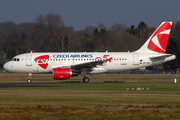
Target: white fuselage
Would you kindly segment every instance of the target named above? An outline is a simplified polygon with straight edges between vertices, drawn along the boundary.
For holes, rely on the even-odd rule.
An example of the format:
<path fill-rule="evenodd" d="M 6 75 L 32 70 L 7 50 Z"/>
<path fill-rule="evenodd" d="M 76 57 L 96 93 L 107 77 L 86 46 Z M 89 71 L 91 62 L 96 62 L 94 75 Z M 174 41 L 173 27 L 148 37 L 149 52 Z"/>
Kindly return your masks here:
<path fill-rule="evenodd" d="M 29 73 L 51 73 L 53 68 L 62 67 L 66 67 L 71 68 L 72 65 L 80 64 L 98 60 L 108 60 L 102 65 L 98 65 L 88 72 L 88 74 L 98 73 L 111 72 L 118 72 L 146 67 L 159 64 L 175 59 L 175 55 L 170 56 L 170 57 L 159 59 L 151 59 L 151 57 L 161 56 L 166 54 L 157 53 L 153 53 L 147 54 L 149 53 L 128 52 L 75 52 L 71 53 L 67 52 L 61 53 L 63 52 L 58 52 L 50 53 L 52 52 L 48 53 L 28 53 L 15 56 L 12 60 L 8 62 L 4 65 L 4 69 L 5 69 L 10 72 Z"/>

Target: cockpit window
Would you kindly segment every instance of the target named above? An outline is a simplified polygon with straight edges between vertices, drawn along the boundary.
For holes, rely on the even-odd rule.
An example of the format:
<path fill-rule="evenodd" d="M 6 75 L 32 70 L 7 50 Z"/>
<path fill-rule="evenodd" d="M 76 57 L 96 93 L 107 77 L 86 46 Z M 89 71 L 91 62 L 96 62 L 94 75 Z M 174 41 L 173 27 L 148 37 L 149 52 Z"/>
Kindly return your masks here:
<path fill-rule="evenodd" d="M 15 61 L 15 58 L 12 58 L 11 61 Z"/>
<path fill-rule="evenodd" d="M 12 58 L 11 61 L 20 61 L 20 59 L 18 58 Z"/>

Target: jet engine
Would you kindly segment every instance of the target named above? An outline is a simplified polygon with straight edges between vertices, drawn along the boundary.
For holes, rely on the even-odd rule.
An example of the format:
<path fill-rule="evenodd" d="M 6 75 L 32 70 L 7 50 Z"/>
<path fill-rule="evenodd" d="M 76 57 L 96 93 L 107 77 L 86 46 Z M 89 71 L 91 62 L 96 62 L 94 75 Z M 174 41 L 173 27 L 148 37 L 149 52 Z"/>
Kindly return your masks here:
<path fill-rule="evenodd" d="M 53 78 L 59 80 L 68 79 L 73 76 L 78 76 L 78 73 L 73 73 L 71 69 L 69 68 L 54 68 L 52 72 L 53 74 Z"/>

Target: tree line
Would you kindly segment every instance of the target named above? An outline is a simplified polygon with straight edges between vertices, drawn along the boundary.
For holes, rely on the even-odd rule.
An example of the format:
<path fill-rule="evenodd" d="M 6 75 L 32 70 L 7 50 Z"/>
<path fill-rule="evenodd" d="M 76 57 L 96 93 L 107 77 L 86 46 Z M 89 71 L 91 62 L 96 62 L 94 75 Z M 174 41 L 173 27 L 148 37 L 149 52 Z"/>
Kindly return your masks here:
<path fill-rule="evenodd" d="M 129 27 L 123 24 L 117 23 L 113 24 L 109 29 L 102 23 L 97 26 L 87 25 L 84 30 L 76 30 L 71 26 L 66 26 L 62 18 L 59 14 L 49 13 L 45 15 L 40 14 L 36 17 L 33 22 L 28 22 L 17 24 L 11 21 L 8 21 L 0 23 L 0 59 L 1 67 L 4 62 L 9 60 L 13 57 L 18 54 L 29 52 L 31 51 L 36 52 L 104 52 L 107 50 L 110 52 L 123 52 L 132 51 L 136 50 L 141 47 L 148 38 L 154 31 L 157 28 L 147 26 L 145 22 L 141 21 L 136 28 L 133 24 Z M 177 59 L 164 65 L 165 69 L 176 69 L 180 67 L 179 64 L 180 33 L 180 26 L 179 22 L 174 22 L 172 28 L 167 48 L 167 53 L 175 54 L 177 57 Z"/>

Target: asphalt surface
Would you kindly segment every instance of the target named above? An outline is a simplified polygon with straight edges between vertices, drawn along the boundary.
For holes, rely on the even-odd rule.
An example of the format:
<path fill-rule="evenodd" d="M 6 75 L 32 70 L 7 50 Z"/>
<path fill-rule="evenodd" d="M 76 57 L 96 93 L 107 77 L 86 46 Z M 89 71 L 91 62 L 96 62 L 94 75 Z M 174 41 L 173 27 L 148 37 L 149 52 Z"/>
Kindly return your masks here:
<path fill-rule="evenodd" d="M 65 84 L 65 83 L 0 83 L 0 84 L 0 88 L 7 88 L 12 87 L 10 88 L 21 87 L 65 87 L 61 85 Z M 67 83 L 66 84 L 70 84 L 71 83 Z M 78 83 L 73 83 L 76 84 Z"/>
<path fill-rule="evenodd" d="M 61 83 L 0 83 L 0 88 L 7 88 L 12 87 L 10 88 L 21 87 L 65 87 L 65 85 L 72 84 L 98 84 L 113 83 L 125 83 L 123 82 L 102 82 L 104 83 L 100 82 L 102 83 L 92 82 L 88 83 L 78 82 L 63 82 Z"/>

